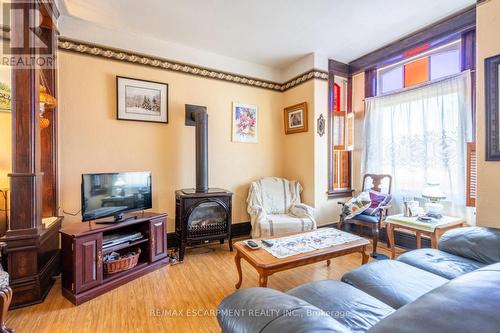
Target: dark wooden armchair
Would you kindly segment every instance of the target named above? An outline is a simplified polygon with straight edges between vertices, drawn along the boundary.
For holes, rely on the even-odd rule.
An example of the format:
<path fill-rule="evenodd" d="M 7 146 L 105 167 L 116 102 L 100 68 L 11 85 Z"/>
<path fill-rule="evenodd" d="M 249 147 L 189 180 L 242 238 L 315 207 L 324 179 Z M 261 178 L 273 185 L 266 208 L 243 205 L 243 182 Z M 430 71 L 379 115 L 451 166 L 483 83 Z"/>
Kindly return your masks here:
<path fill-rule="evenodd" d="M 376 253 L 378 242 L 380 229 L 387 215 L 388 209 L 391 207 L 390 202 L 388 204 L 379 207 L 370 215 L 361 213 L 350 219 L 344 219 L 345 215 L 341 213 L 339 227 L 342 231 L 346 223 L 357 225 L 370 228 L 372 236 L 373 248 L 371 256 L 375 258 L 381 258 L 382 255 Z M 366 174 L 363 178 L 362 191 L 367 191 L 371 190 L 387 194 L 391 194 L 392 178 L 390 175 L 380 174 Z M 344 205 L 343 201 L 338 204 Z"/>
<path fill-rule="evenodd" d="M 12 290 L 9 286 L 9 274 L 3 270 L 3 268 L 0 261 L 0 333 L 12 333 L 15 331 L 5 326 L 5 321 L 6 317 L 12 298 Z M 1 254 L 6 244 L 0 241 L 0 260 L 1 258 Z"/>

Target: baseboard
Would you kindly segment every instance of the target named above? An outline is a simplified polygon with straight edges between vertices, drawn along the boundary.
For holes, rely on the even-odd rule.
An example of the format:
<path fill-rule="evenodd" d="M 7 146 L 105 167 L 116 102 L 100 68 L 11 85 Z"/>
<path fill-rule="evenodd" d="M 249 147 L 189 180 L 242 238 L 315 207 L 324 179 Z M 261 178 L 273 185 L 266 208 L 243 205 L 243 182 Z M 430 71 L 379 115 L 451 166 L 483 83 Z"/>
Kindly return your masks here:
<path fill-rule="evenodd" d="M 414 234 L 407 233 L 395 231 L 394 236 L 396 245 L 399 247 L 411 250 L 412 249 L 416 249 L 416 239 Z M 232 224 L 232 237 L 234 238 L 238 237 L 249 236 L 251 232 L 251 222 L 242 222 L 240 223 Z M 174 232 L 170 232 L 172 233 L 167 233 L 167 240 L 168 248 L 174 248 L 178 247 L 177 239 Z M 388 241 L 387 240 L 386 233 L 386 228 L 381 228 L 379 239 L 384 242 Z M 370 236 L 368 228 L 361 228 L 354 233 L 357 233 L 368 237 Z M 422 236 L 421 244 L 422 242 L 422 247 L 431 247 L 430 239 Z M 320 228 L 327 227 L 336 227 L 338 224 L 338 222 L 331 223 L 319 226 Z"/>
<path fill-rule="evenodd" d="M 249 236 L 251 232 L 251 224 L 249 221 L 245 222 L 244 222 L 232 224 L 231 229 L 232 237 L 235 238 L 245 236 Z M 168 248 L 174 248 L 178 247 L 178 243 L 177 238 L 174 231 L 169 233 L 167 233 L 167 244 Z"/>

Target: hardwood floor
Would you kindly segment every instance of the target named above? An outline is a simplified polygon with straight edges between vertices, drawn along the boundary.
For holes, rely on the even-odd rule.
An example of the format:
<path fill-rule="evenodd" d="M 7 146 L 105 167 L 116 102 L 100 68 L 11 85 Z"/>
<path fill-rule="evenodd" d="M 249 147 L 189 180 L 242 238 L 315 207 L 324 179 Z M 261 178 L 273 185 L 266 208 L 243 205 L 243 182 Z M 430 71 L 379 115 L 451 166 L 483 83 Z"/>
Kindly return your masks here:
<path fill-rule="evenodd" d="M 216 245 L 188 250 L 184 263 L 168 266 L 129 283 L 79 306 L 74 306 L 61 295 L 61 286 L 59 278 L 43 304 L 9 311 L 7 317 L 7 324 L 19 333 L 28 332 L 46 333 L 123 332 L 220 332 L 214 312 L 221 300 L 235 290 L 234 285 L 237 281 L 237 273 L 234 262 L 234 253 L 229 252 L 226 245 Z M 332 264 L 328 268 L 326 262 L 314 264 L 275 274 L 269 277 L 268 287 L 284 291 L 310 281 L 328 279 L 339 279 L 346 272 L 358 267 L 361 262 L 361 254 L 353 254 L 348 256 L 332 259 Z M 254 287 L 258 286 L 258 276 L 255 270 L 244 261 L 242 262 L 243 278 L 242 288 Z M 383 245 L 378 251 L 389 256 L 389 252 Z"/>

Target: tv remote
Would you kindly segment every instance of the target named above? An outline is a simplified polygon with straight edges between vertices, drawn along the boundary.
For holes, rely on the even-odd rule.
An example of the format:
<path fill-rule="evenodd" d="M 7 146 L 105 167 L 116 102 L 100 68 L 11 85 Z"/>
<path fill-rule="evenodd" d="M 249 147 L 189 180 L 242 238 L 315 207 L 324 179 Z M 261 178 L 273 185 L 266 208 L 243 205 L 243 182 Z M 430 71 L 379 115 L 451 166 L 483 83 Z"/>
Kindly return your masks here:
<path fill-rule="evenodd" d="M 248 240 L 246 243 L 249 247 L 255 249 L 259 248 L 259 245 L 255 242 L 251 240 Z"/>
<path fill-rule="evenodd" d="M 262 243 L 263 244 L 268 247 L 272 247 L 273 245 L 273 243 L 267 240 L 263 240 L 261 241 Z"/>

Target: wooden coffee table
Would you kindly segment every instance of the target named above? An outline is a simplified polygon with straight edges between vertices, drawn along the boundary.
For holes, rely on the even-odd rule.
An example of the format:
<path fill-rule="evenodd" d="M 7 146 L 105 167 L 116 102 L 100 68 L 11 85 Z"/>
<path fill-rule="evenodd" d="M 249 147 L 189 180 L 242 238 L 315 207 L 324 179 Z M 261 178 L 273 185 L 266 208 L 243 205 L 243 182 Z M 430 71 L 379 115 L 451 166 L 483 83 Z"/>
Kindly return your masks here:
<path fill-rule="evenodd" d="M 360 239 L 350 242 L 288 257 L 280 259 L 275 257 L 263 249 L 252 250 L 241 241 L 237 242 L 233 246 L 236 252 L 235 257 L 235 262 L 239 277 L 239 281 L 235 285 L 236 289 L 239 289 L 242 283 L 241 259 L 245 259 L 248 263 L 256 269 L 259 275 L 259 287 L 267 287 L 268 276 L 278 272 L 298 267 L 323 261 L 327 261 L 328 266 L 330 263 L 330 259 L 341 256 L 353 253 L 361 253 L 362 257 L 362 265 L 368 262 L 369 257 L 366 253 L 366 247 L 371 243 L 365 239 Z"/>

